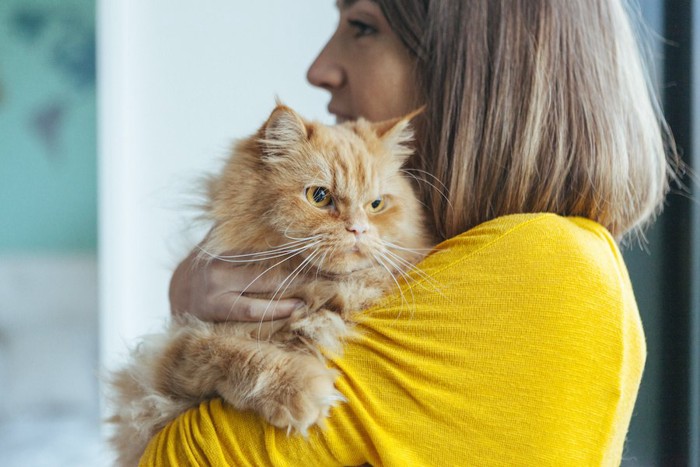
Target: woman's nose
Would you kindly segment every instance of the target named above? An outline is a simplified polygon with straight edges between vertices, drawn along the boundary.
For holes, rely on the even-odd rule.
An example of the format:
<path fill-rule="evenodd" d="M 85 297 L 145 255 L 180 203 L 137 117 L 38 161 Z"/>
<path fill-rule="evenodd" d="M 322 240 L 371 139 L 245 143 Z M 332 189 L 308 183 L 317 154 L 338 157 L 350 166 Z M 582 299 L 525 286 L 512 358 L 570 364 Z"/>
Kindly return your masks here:
<path fill-rule="evenodd" d="M 332 38 L 321 51 L 309 68 L 307 72 L 307 80 L 313 85 L 331 91 L 340 87 L 344 84 L 345 76 L 344 71 L 333 51 L 333 38 Z"/>

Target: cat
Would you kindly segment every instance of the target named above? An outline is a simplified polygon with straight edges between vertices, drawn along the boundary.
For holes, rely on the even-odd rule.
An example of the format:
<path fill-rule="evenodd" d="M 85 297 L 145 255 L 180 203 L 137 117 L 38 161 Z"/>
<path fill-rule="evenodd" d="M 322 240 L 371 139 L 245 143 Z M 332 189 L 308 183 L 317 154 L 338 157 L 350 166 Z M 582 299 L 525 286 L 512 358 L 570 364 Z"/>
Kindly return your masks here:
<path fill-rule="evenodd" d="M 293 110 L 279 103 L 256 134 L 238 142 L 220 174 L 210 180 L 206 213 L 214 226 L 200 248 L 200 261 L 225 260 L 252 270 L 253 277 L 264 274 L 275 278 L 280 287 L 267 299 L 297 297 L 306 303 L 289 318 L 257 323 L 207 323 L 187 315 L 173 317 L 167 332 L 145 338 L 133 353 L 128 365 L 111 376 L 116 412 L 110 421 L 115 424 L 115 433 L 111 440 L 121 465 L 136 465 L 150 438 L 177 415 L 207 399 L 219 396 L 238 410 L 253 410 L 276 427 L 305 434 L 309 427 L 324 420 L 331 407 L 345 399 L 333 386 L 338 373 L 326 366 L 326 353 L 342 353 L 342 343 L 353 336 L 352 316 L 395 288 L 432 245 L 420 204 L 411 185 L 410 174 L 401 168 L 412 153 L 410 120 L 416 114 L 375 124 L 363 119 L 331 126 L 306 121 Z"/>

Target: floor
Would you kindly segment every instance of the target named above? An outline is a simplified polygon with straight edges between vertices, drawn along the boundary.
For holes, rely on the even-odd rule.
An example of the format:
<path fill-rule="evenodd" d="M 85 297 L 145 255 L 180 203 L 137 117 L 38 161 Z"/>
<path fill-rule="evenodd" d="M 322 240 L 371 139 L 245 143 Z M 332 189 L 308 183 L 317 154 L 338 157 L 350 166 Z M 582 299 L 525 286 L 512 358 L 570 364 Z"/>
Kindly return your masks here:
<path fill-rule="evenodd" d="M 101 440 L 98 388 L 97 265 L 93 254 L 64 256 L 0 256 L 0 463 L 3 467 L 78 466 L 106 466 L 111 464 L 111 457 Z"/>

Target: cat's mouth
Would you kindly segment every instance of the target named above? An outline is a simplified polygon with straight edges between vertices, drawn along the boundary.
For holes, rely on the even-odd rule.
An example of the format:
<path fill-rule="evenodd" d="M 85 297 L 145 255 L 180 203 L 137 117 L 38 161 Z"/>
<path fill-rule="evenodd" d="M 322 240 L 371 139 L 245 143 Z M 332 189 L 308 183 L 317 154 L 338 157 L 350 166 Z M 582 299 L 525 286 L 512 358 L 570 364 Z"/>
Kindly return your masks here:
<path fill-rule="evenodd" d="M 318 266 L 319 273 L 331 277 L 336 277 L 348 275 L 373 268 L 373 263 L 361 247 L 355 245 L 346 250 L 346 253 L 337 255 L 329 261 L 325 261 Z"/>
<path fill-rule="evenodd" d="M 342 276 L 369 269 L 375 266 L 375 254 L 376 246 L 371 238 L 365 238 L 359 239 L 347 235 L 342 240 L 338 240 L 324 244 L 317 250 L 309 254 L 312 258 L 311 260 L 318 272 L 321 274 L 332 276 Z M 305 252 L 302 256 L 306 256 Z"/>
<path fill-rule="evenodd" d="M 369 264 L 346 270 L 333 270 L 335 271 L 327 270 L 319 270 L 319 275 L 328 278 L 336 278 L 348 276 L 363 271 L 371 269 L 374 266 L 371 264 Z"/>

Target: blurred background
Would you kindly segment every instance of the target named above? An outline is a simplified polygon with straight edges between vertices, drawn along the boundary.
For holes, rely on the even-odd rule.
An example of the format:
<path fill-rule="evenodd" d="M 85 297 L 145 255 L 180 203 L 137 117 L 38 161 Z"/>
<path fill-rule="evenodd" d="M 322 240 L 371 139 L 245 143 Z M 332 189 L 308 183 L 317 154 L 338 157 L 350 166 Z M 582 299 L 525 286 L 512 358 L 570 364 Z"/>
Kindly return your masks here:
<path fill-rule="evenodd" d="M 99 455 L 97 300 L 97 235 L 95 2 L 90 0 L 36 1 L 1 0 L 0 5 L 0 465 L 92 465 Z"/>
<path fill-rule="evenodd" d="M 161 0 L 0 0 L 0 466 L 109 466 L 111 457 L 101 442 L 99 374 L 121 361 L 135 336 L 159 329 L 168 313 L 167 288 L 171 270 L 201 236 L 204 228 L 195 221 L 199 176 L 218 167 L 233 139 L 256 130 L 272 107 L 276 95 L 311 119 L 332 122 L 325 110 L 328 96 L 305 83 L 305 71 L 336 25 L 334 1 L 309 2 L 220 0 L 173 2 Z M 649 244 L 643 249 L 632 245 L 625 251 L 647 336 L 649 355 L 622 465 L 700 465 L 700 206 L 696 186 L 692 195 L 678 191 L 670 197 L 666 211 L 649 233 Z M 639 0 L 639 8 L 654 35 L 652 52 L 668 118 L 687 162 L 699 170 L 697 147 L 700 69 L 700 5 L 689 0 Z"/>

